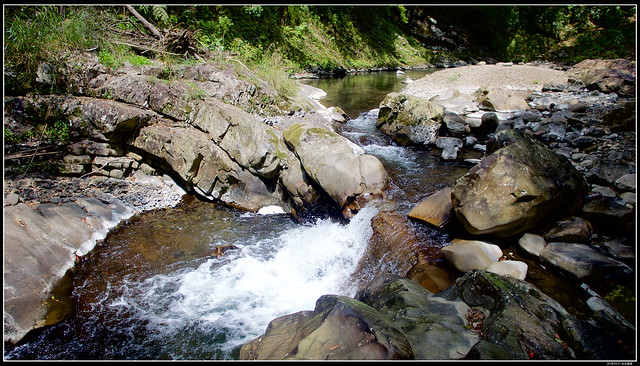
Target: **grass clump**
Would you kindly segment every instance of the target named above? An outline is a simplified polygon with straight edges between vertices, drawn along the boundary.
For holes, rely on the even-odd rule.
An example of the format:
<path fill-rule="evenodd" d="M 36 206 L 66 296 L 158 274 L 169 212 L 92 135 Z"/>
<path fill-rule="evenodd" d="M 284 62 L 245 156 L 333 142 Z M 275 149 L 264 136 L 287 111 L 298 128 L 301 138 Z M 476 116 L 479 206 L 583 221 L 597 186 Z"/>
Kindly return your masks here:
<path fill-rule="evenodd" d="M 69 52 L 98 46 L 101 41 L 99 23 L 96 15 L 97 9 L 92 7 L 46 6 L 6 6 L 4 10 L 5 21 L 4 36 L 5 72 L 5 91 L 20 91 L 46 88 L 55 90 L 64 87 L 59 77 L 59 70 L 63 67 Z M 37 76 L 38 70 L 44 64 L 48 65 L 46 72 L 49 77 Z M 47 77 L 49 82 L 43 82 Z"/>

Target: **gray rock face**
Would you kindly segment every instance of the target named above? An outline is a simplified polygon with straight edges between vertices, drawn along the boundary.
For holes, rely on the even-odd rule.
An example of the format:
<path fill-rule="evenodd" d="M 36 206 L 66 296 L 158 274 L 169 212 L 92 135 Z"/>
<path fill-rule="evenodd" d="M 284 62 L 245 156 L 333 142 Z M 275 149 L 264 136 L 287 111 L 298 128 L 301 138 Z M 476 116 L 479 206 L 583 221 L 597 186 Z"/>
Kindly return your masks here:
<path fill-rule="evenodd" d="M 471 234 L 492 234 L 505 237 L 523 232 L 533 227 L 548 214 L 560 208 L 566 208 L 568 204 L 581 199 L 587 191 L 587 184 L 582 176 L 567 159 L 553 152 L 527 135 L 514 130 L 505 130 L 497 134 L 488 152 L 494 151 L 456 182 L 452 192 L 452 205 L 457 217 Z"/>
<path fill-rule="evenodd" d="M 384 190 L 388 184 L 388 176 L 382 164 L 376 157 L 363 153 L 362 149 L 353 144 L 345 138 L 329 130 L 302 123 L 297 123 L 292 125 L 284 131 L 284 139 L 287 144 L 300 160 L 305 171 L 329 196 L 335 200 L 342 209 L 345 217 L 351 217 L 368 202 L 374 199 L 382 197 Z"/>
<path fill-rule="evenodd" d="M 16 342 L 32 329 L 46 325 L 47 301 L 50 297 L 49 291 L 70 267 L 75 265 L 76 256 L 82 256 L 92 249 L 98 239 L 103 238 L 109 229 L 117 224 L 119 220 L 130 216 L 133 212 L 117 200 L 107 204 L 92 197 L 60 205 L 52 204 L 41 204 L 35 209 L 24 203 L 4 208 L 5 222 L 3 246 L 5 251 L 4 266 L 4 339 Z"/>
<path fill-rule="evenodd" d="M 409 341 L 415 354 L 415 359 L 461 359 L 479 339 L 479 334 L 469 331 L 466 316 L 470 309 L 468 305 L 463 302 L 455 285 L 435 296 L 417 283 L 404 277 L 389 275 L 380 275 L 363 290 L 356 295 L 356 299 L 364 302 L 376 309 L 390 318 L 396 325 L 400 327 Z"/>
<path fill-rule="evenodd" d="M 390 136 L 397 142 L 402 145 L 414 144 L 424 146 L 435 143 L 444 118 L 445 110 L 441 105 L 419 98 L 395 93 L 391 93 L 380 103 L 380 109 L 376 126 L 384 133 Z"/>

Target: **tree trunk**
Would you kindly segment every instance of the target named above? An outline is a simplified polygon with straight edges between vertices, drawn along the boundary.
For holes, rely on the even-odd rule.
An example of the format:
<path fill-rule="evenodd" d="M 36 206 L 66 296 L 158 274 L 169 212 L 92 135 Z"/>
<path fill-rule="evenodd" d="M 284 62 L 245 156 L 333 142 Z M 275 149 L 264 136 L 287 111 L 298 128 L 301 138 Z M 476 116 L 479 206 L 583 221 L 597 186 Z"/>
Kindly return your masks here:
<path fill-rule="evenodd" d="M 162 39 L 163 38 L 160 32 L 149 22 L 141 15 L 130 5 L 125 5 L 125 6 L 142 24 L 151 32 L 154 37 L 158 39 Z"/>

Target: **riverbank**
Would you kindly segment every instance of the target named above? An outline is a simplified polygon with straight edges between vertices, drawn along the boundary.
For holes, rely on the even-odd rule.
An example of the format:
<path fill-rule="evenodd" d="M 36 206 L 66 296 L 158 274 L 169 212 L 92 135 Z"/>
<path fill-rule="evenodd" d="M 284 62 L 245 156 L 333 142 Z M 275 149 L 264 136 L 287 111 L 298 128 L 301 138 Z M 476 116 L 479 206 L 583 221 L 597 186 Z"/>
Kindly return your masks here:
<path fill-rule="evenodd" d="M 105 238 L 109 231 L 135 214 L 147 211 L 173 207 L 179 203 L 186 192 L 167 176 L 150 176 L 140 172 L 134 176 L 124 179 L 94 176 L 82 178 L 60 177 L 53 179 L 30 177 L 3 180 L 5 196 L 3 204 L 4 226 L 4 341 L 14 343 L 33 329 L 57 323 L 65 313 L 54 312 L 57 301 L 51 292 L 68 270 L 73 268 L 79 260 L 93 249 L 98 242 Z"/>

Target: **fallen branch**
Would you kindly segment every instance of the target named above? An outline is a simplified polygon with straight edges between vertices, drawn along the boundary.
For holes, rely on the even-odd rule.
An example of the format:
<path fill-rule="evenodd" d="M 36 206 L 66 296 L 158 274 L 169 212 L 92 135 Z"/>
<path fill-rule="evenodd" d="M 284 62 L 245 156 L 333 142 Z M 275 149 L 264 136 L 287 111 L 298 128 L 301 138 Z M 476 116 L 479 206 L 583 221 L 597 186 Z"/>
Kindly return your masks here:
<path fill-rule="evenodd" d="M 18 153 L 10 155 L 5 156 L 4 159 L 7 160 L 19 159 L 22 158 L 39 156 L 60 154 L 62 153 L 61 151 L 45 152 L 37 152 L 36 148 L 36 152 L 32 154 L 33 153 L 21 153 L 23 154 Z"/>
<path fill-rule="evenodd" d="M 153 52 L 162 53 L 177 56 L 182 56 L 182 55 L 175 53 L 156 49 L 142 46 L 124 42 L 116 41 L 110 41 L 115 44 L 124 45 L 132 48 L 138 52 L 140 53 Z"/>
<path fill-rule="evenodd" d="M 149 22 L 141 15 L 130 5 L 125 5 L 126 9 L 130 11 L 151 33 L 154 37 L 158 39 L 162 39 L 162 34 Z"/>

